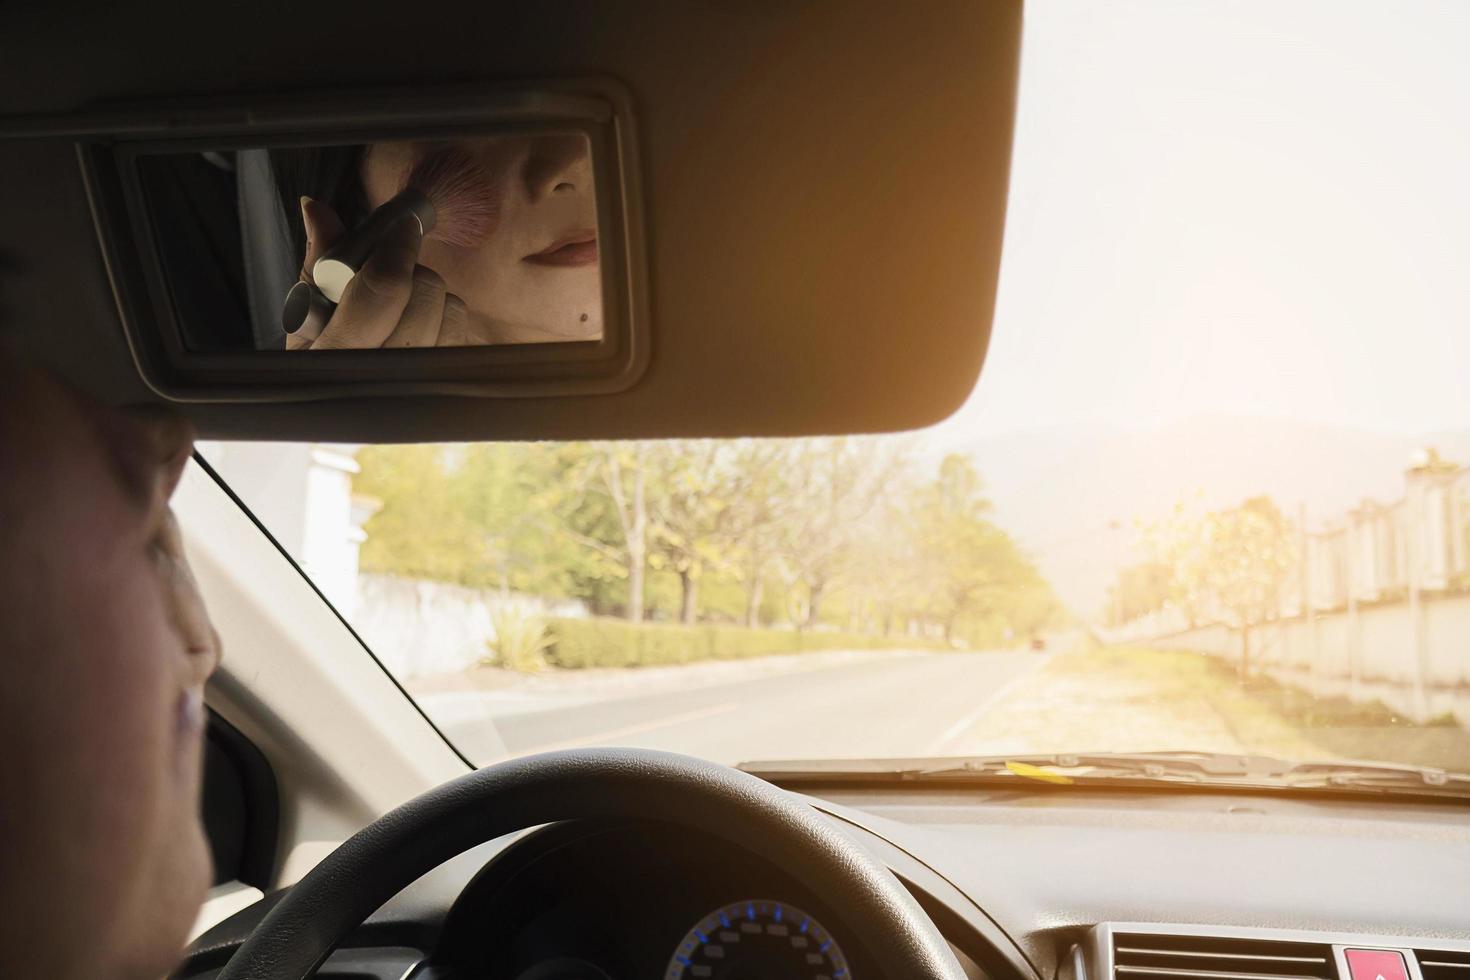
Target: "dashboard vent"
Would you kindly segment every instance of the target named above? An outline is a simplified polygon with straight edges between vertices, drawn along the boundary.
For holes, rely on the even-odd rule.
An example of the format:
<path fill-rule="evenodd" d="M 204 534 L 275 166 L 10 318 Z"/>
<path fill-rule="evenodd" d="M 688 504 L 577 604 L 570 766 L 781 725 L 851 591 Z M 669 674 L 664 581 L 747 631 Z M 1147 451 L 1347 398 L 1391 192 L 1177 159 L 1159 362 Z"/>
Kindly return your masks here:
<path fill-rule="evenodd" d="M 1452 952 L 1428 949 L 1415 950 L 1423 980 L 1470 980 L 1470 952 Z"/>
<path fill-rule="evenodd" d="M 1116 933 L 1114 937 L 1114 980 L 1337 980 L 1331 947 L 1323 944 L 1248 939 L 1135 933 Z M 1464 971 L 1462 975 L 1448 980 L 1470 980 L 1470 971 Z"/>

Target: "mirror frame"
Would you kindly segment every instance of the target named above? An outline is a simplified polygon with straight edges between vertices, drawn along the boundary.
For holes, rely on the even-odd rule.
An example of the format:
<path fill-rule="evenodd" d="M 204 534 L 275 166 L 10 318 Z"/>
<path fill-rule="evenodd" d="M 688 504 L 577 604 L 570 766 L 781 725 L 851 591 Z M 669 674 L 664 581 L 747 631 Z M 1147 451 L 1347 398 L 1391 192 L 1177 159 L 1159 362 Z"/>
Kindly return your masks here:
<path fill-rule="evenodd" d="M 608 77 L 462 88 L 358 91 L 195 108 L 179 105 L 107 113 L 79 123 L 67 135 L 75 137 L 93 217 L 127 340 L 140 375 L 162 397 L 181 402 L 304 401 L 355 395 L 427 394 L 514 397 L 612 393 L 632 387 L 646 370 L 650 353 L 646 258 L 637 135 L 629 93 Z M 447 134 L 489 136 L 513 132 L 579 132 L 589 140 L 596 195 L 604 328 L 601 340 L 411 350 L 198 352 L 186 349 L 140 177 L 138 159 L 159 154 L 271 146 L 353 144 L 382 139 L 444 138 Z"/>

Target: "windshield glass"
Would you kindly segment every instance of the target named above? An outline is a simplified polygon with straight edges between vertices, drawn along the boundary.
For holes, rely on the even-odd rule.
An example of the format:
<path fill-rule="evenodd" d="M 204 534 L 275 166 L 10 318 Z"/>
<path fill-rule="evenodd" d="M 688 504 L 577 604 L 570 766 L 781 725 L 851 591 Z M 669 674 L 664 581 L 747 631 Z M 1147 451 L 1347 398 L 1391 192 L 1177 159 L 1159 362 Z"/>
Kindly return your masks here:
<path fill-rule="evenodd" d="M 1450 4 L 1170 3 L 1028 3 L 1020 105 L 1000 298 L 983 382 L 958 414 L 927 432 L 880 437 L 620 443 L 345 446 L 217 444 L 204 452 L 450 738 L 476 764 L 552 748 L 611 744 L 667 748 L 722 761 L 1172 751 L 1265 755 L 1302 763 L 1365 759 L 1470 772 L 1470 402 L 1465 231 L 1470 225 L 1470 8 Z"/>

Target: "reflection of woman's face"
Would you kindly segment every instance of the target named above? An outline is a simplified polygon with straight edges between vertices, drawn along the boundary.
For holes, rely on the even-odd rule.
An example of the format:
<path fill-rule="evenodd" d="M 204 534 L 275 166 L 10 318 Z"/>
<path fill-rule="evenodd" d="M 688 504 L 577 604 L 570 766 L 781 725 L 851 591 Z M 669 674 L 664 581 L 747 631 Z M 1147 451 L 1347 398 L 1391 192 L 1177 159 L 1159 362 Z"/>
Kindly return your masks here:
<path fill-rule="evenodd" d="M 424 241 L 419 262 L 443 276 L 450 291 L 466 301 L 472 335 L 452 342 L 470 344 L 543 342 L 599 339 L 603 330 L 593 179 L 587 141 L 582 135 L 557 135 L 473 138 L 454 145 L 474 158 L 489 178 L 485 190 L 495 198 L 490 209 L 497 216 L 487 235 L 473 246 L 453 245 L 430 237 Z M 444 145 L 422 142 L 393 142 L 370 145 L 364 154 L 361 175 L 369 206 L 376 209 L 399 192 L 413 166 L 427 153 Z"/>

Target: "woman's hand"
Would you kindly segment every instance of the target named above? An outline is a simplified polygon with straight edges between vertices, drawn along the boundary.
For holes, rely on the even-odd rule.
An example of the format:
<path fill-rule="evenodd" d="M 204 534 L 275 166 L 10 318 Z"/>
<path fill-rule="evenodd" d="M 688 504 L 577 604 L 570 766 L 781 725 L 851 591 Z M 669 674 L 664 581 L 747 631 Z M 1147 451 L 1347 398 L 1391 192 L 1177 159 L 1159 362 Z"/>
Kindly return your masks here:
<path fill-rule="evenodd" d="M 467 308 L 461 299 L 448 292 L 442 276 L 417 263 L 422 237 L 418 221 L 408 215 L 393 226 L 348 285 L 329 322 L 313 340 L 288 333 L 286 344 L 287 350 L 433 347 L 450 338 L 462 338 L 467 332 Z M 346 231 L 332 207 L 304 196 L 300 202 L 308 245 L 300 279 L 310 282 L 313 265 Z"/>

